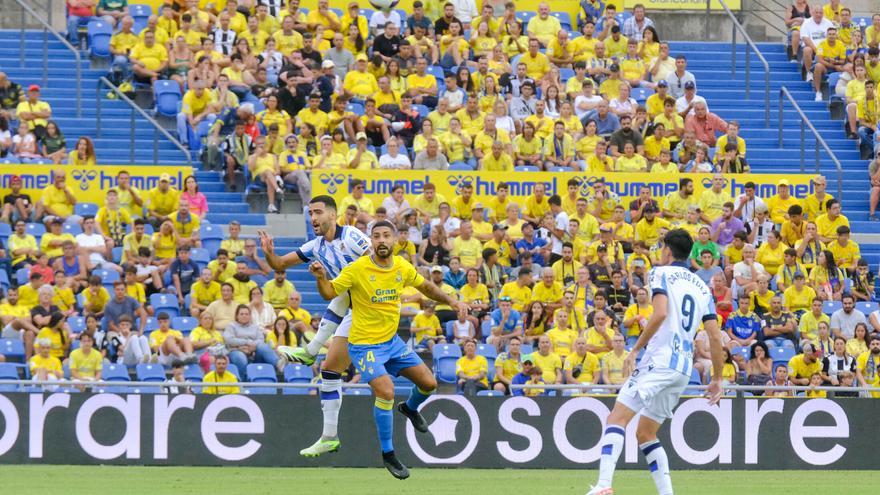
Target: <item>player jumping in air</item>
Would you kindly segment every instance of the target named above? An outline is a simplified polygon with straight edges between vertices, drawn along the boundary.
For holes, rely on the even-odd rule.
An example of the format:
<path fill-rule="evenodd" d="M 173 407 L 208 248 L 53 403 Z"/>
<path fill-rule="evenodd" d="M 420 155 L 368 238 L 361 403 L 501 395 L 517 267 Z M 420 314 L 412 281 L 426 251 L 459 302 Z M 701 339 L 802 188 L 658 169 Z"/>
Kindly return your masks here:
<path fill-rule="evenodd" d="M 349 295 L 343 290 L 329 304 L 320 322 L 316 336 L 303 348 L 289 348 L 279 347 L 279 351 L 287 355 L 281 358 L 297 361 L 310 365 L 329 338 L 334 335 L 321 371 L 321 402 L 323 414 L 323 435 L 312 445 L 300 451 L 302 456 L 313 457 L 338 450 L 340 444 L 337 434 L 338 417 L 341 406 L 342 373 L 349 367 L 350 361 L 346 347 L 351 320 Z M 262 247 L 267 263 L 275 270 L 282 270 L 301 263 L 319 262 L 331 277 L 335 277 L 346 267 L 365 254 L 369 253 L 369 238 L 355 227 L 338 226 L 336 204 L 332 197 L 323 195 L 313 198 L 309 204 L 309 215 L 317 237 L 303 244 L 299 249 L 282 256 L 275 254 L 273 238 L 264 231 L 259 231 Z"/>
<path fill-rule="evenodd" d="M 620 391 L 615 405 L 606 422 L 606 427 L 602 440 L 599 481 L 586 495 L 610 495 L 614 471 L 624 444 L 626 427 L 636 414 L 641 413 L 636 433 L 640 449 L 645 457 L 659 494 L 669 495 L 673 493 L 667 454 L 657 438 L 657 432 L 664 421 L 672 416 L 672 411 L 689 382 L 693 365 L 693 341 L 701 322 L 710 339 L 710 349 L 713 365 L 712 377 L 707 393 L 711 405 L 717 403 L 721 396 L 721 374 L 723 367 L 723 349 L 712 294 L 704 282 L 686 267 L 693 243 L 691 235 L 682 229 L 674 229 L 667 233 L 662 253 L 664 265 L 651 270 L 650 285 L 653 296 L 654 313 L 626 359 L 625 367 L 632 367 L 640 350 L 645 347 L 645 352 L 637 368 Z"/>
<path fill-rule="evenodd" d="M 460 311 L 466 311 L 467 306 L 441 291 L 437 286 L 423 278 L 409 262 L 398 256 L 393 256 L 393 247 L 396 242 L 396 229 L 390 222 L 383 220 L 375 223 L 371 228 L 372 254 L 358 259 L 345 268 L 331 281 L 323 264 L 314 262 L 308 267 L 317 280 L 319 293 L 326 299 L 332 299 L 343 293 L 350 293 L 352 312 L 352 322 L 348 337 L 348 352 L 363 380 L 369 384 L 375 397 L 373 413 L 377 429 L 384 465 L 392 475 L 399 479 L 409 478 L 409 470 L 396 458 L 392 444 L 394 383 L 389 375 L 402 375 L 416 384 L 407 400 L 398 404 L 398 410 L 408 418 L 418 432 L 427 432 L 428 427 L 418 408 L 436 388 L 437 384 L 433 374 L 417 355 L 396 335 L 400 317 L 400 296 L 407 285 L 414 287 L 427 297 L 450 306 Z"/>

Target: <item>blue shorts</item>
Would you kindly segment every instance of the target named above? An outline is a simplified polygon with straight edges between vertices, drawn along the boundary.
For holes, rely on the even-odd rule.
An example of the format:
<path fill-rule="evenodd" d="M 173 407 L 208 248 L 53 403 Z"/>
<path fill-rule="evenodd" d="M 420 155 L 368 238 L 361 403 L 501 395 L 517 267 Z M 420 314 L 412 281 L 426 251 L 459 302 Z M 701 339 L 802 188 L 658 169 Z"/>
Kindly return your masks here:
<path fill-rule="evenodd" d="M 398 376 L 403 369 L 422 365 L 423 361 L 414 352 L 413 353 L 399 336 L 396 336 L 384 343 L 363 345 L 353 344 L 348 344 L 349 355 L 358 372 L 362 375 L 362 382 L 369 383 L 374 379 L 387 374 Z"/>

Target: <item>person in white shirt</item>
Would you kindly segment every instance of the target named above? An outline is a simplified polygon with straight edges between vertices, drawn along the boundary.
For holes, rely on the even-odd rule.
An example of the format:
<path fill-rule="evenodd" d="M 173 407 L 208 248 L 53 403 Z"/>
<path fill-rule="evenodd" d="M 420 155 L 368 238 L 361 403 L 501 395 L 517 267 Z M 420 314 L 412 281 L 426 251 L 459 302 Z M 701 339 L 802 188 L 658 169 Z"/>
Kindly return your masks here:
<path fill-rule="evenodd" d="M 236 31 L 230 29 L 230 15 L 225 11 L 219 15 L 219 26 L 212 31 L 211 36 L 215 44 L 215 47 L 224 55 L 228 57 L 232 54 L 237 35 Z"/>
<path fill-rule="evenodd" d="M 387 148 L 387 153 L 382 155 L 379 159 L 379 169 L 411 169 L 411 163 L 408 156 L 399 153 L 400 145 L 396 138 L 390 138 L 386 144 Z"/>
<path fill-rule="evenodd" d="M 744 185 L 744 192 L 738 196 L 735 202 L 734 215 L 738 217 L 745 223 L 754 220 L 756 208 L 761 207 L 766 208 L 766 205 L 762 199 L 756 195 L 755 191 L 756 187 L 754 183 L 750 181 Z"/>
<path fill-rule="evenodd" d="M 595 94 L 595 87 L 591 79 L 586 79 L 582 86 L 582 93 L 575 98 L 574 107 L 575 115 L 582 120 L 586 114 L 598 107 L 599 103 L 603 101 L 602 97 Z"/>
<path fill-rule="evenodd" d="M 475 0 L 450 0 L 450 2 L 454 7 L 455 17 L 461 21 L 464 29 L 468 29 L 471 20 L 480 15 Z"/>
<path fill-rule="evenodd" d="M 696 94 L 696 84 L 692 81 L 688 81 L 684 83 L 684 94 L 676 100 L 676 112 L 684 119 L 685 119 L 694 112 L 694 108 L 698 102 L 705 104 L 708 112 L 709 110 L 705 98 Z M 673 84 L 667 79 L 668 84 L 669 82 L 669 90 L 670 94 L 673 93 Z"/>
<path fill-rule="evenodd" d="M 685 96 L 685 87 L 686 83 L 690 82 L 694 83 L 694 90 L 696 87 L 696 81 L 695 77 L 691 72 L 687 70 L 687 58 L 683 55 L 677 55 L 675 59 L 675 70 L 666 75 L 665 79 L 669 85 L 668 94 L 672 97 L 677 99 Z"/>
<path fill-rule="evenodd" d="M 763 265 L 755 260 L 756 254 L 756 248 L 750 244 L 746 244 L 742 249 L 743 260 L 735 264 L 733 268 L 734 283 L 731 287 L 735 289 L 735 298 L 742 294 L 748 294 L 757 290 L 759 277 L 768 275 Z"/>
<path fill-rule="evenodd" d="M 88 216 L 84 218 L 82 224 L 83 232 L 77 235 L 75 239 L 79 248 L 80 254 L 88 257 L 88 267 L 89 271 L 97 268 L 110 269 L 114 270 L 121 274 L 123 270 L 119 266 L 107 261 L 106 257 L 111 253 L 113 246 L 113 241 L 96 232 L 95 227 L 95 217 Z"/>
<path fill-rule="evenodd" d="M 811 17 L 802 23 L 800 29 L 800 36 L 804 67 L 806 71 L 806 82 L 813 82 L 813 76 L 812 67 L 814 58 L 818 45 L 825 40 L 827 29 L 835 26 L 831 20 L 824 18 L 823 7 L 818 3 L 811 6 Z"/>
<path fill-rule="evenodd" d="M 374 37 L 384 34 L 384 29 L 387 23 L 391 22 L 397 26 L 402 32 L 403 22 L 398 12 L 389 8 L 389 11 L 378 10 L 373 13 L 369 21 L 369 27 L 372 32 Z"/>
<path fill-rule="evenodd" d="M 387 218 L 397 226 L 403 219 L 402 214 L 410 209 L 410 205 L 404 197 L 404 189 L 402 185 L 395 185 L 392 190 L 391 195 L 384 199 L 382 205 L 386 210 Z"/>
<path fill-rule="evenodd" d="M 612 412 L 607 418 L 602 440 L 598 482 L 586 495 L 600 495 L 612 493 L 611 486 L 616 465 L 624 446 L 627 426 L 637 414 L 641 413 L 636 431 L 639 447 L 648 465 L 659 494 L 673 494 L 667 454 L 657 438 L 657 432 L 663 423 L 672 416 L 672 412 L 689 382 L 694 366 L 694 338 L 701 324 L 708 335 L 713 372 L 707 393 L 709 407 L 720 401 L 723 361 L 722 333 L 719 328 L 712 292 L 700 278 L 686 267 L 693 241 L 689 233 L 682 229 L 673 229 L 666 236 L 662 256 L 664 265 L 651 269 L 650 282 L 654 312 L 624 362 L 624 369 L 636 369 L 620 390 Z M 636 358 L 643 348 L 644 352 L 636 368 Z"/>

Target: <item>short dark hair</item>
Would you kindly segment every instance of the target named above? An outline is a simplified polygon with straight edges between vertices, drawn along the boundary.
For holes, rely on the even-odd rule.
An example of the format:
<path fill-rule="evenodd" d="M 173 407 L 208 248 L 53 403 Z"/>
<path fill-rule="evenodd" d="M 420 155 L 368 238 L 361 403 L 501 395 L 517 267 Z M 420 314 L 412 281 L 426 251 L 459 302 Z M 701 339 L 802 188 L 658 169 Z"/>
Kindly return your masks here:
<path fill-rule="evenodd" d="M 397 230 L 391 222 L 386 220 L 381 220 L 377 222 L 371 227 L 371 230 L 381 227 L 389 228 L 392 232 L 392 233 L 396 233 Z"/>
<path fill-rule="evenodd" d="M 550 205 L 561 206 L 561 199 L 559 195 L 553 194 L 548 200 L 548 204 Z"/>
<path fill-rule="evenodd" d="M 690 234 L 683 229 L 677 228 L 669 231 L 664 238 L 665 243 L 672 253 L 673 257 L 676 261 L 685 261 L 689 256 L 693 246 L 693 240 Z"/>
<path fill-rule="evenodd" d="M 336 202 L 334 198 L 328 195 L 319 195 L 314 197 L 309 201 L 309 205 L 319 203 L 323 203 L 326 207 L 335 211 L 337 210 L 337 206 Z M 354 181 L 352 181 L 352 185 L 354 185 Z"/>

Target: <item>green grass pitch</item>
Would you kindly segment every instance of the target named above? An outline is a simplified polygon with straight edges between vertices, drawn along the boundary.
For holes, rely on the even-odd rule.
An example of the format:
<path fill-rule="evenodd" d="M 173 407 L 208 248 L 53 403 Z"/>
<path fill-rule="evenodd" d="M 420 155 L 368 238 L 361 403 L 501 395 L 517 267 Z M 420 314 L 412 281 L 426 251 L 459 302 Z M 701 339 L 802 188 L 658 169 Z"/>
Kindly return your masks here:
<path fill-rule="evenodd" d="M 283 494 L 317 495 L 321 494 L 388 495 L 476 494 L 480 495 L 545 494 L 584 495 L 597 474 L 591 470 L 537 470 L 413 469 L 411 478 L 402 482 L 394 479 L 383 469 L 315 468 L 164 467 L 59 466 L 0 466 L 4 494 L 27 494 L 63 493 L 67 495 L 113 493 L 156 495 Z M 744 493 L 771 495 L 818 493 L 875 494 L 879 471 L 681 471 L 672 473 L 676 495 L 740 495 Z M 614 492 L 623 495 L 648 495 L 656 493 L 647 470 L 618 471 Z"/>

